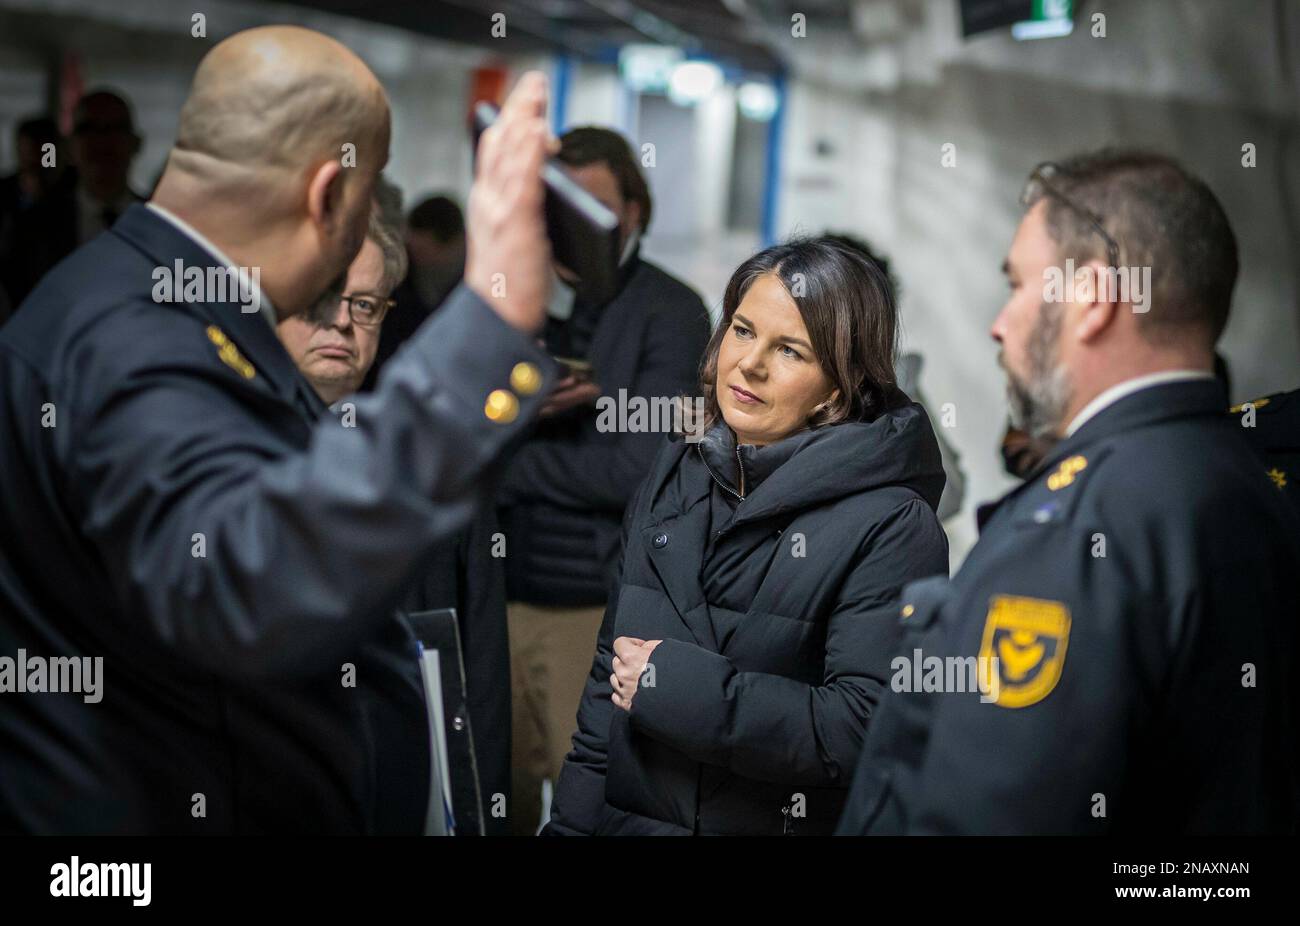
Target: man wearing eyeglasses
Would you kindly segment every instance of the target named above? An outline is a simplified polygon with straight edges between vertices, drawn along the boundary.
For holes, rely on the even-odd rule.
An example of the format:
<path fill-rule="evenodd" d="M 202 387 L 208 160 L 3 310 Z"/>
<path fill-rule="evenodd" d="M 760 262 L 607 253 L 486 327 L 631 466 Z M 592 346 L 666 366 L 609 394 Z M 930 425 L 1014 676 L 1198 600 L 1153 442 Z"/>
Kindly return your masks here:
<path fill-rule="evenodd" d="M 1223 208 L 1205 183 L 1162 155 L 1108 150 L 1035 169 L 1022 199 L 1026 209 L 1003 265 L 1011 290 L 991 329 L 1007 379 L 1013 425 L 1054 443 L 1018 488 L 980 512 L 981 537 L 955 577 L 914 583 L 904 589 L 899 614 L 905 635 L 886 696 L 873 716 L 840 826 L 840 833 L 1109 834 L 1295 833 L 1297 818 L 1296 622 L 1300 611 L 1300 550 L 1287 527 L 1286 503 L 1232 420 L 1224 420 L 1225 389 L 1213 376 L 1214 346 L 1226 325 L 1238 265 L 1236 240 Z M 1055 286 L 1069 267 L 1073 289 Z M 1139 295 L 1133 280 L 1152 283 Z"/>
<path fill-rule="evenodd" d="M 378 200 L 383 195 L 398 195 L 392 187 L 383 192 L 377 191 L 377 199 L 364 244 L 348 270 L 342 297 L 330 292 L 309 312 L 282 319 L 277 326 L 277 333 L 299 370 L 326 405 L 335 408 L 342 399 L 356 392 L 375 358 L 383 320 L 396 302 L 389 295 L 405 276 L 408 258 L 402 245 L 400 225 L 391 218 Z"/>

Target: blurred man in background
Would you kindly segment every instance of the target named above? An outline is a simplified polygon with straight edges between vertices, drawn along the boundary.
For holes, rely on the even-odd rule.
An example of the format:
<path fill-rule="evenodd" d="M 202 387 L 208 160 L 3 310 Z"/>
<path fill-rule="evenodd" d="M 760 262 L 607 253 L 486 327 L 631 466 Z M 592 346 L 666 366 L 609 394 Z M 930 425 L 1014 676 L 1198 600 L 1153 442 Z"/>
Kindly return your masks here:
<path fill-rule="evenodd" d="M 17 167 L 13 174 L 0 178 L 0 230 L 4 227 L 7 220 L 28 210 L 40 202 L 56 185 L 64 171 L 62 139 L 54 119 L 38 116 L 22 120 L 16 128 L 14 138 Z"/>
<path fill-rule="evenodd" d="M 8 316 L 8 310 L 17 301 L 15 294 L 28 288 L 29 270 L 21 265 L 16 247 L 18 229 L 28 212 L 39 204 L 58 187 L 65 174 L 66 150 L 54 119 L 46 117 L 31 117 L 19 122 L 14 139 L 18 167 L 14 173 L 0 179 L 0 324 Z"/>
<path fill-rule="evenodd" d="M 73 131 L 69 146 L 71 165 L 67 183 L 58 183 L 16 219 L 7 254 L 0 261 L 8 267 L 6 289 L 16 305 L 58 261 L 111 226 L 132 205 L 143 200 L 129 185 L 130 168 L 141 147 L 129 102 L 123 96 L 108 90 L 95 90 L 82 97 L 75 107 Z"/>
<path fill-rule="evenodd" d="M 559 281 L 554 287 L 543 336 L 548 353 L 572 362 L 543 407 L 543 421 L 510 465 L 499 499 L 508 548 L 506 566 L 513 685 L 514 785 L 511 817 L 517 833 L 532 833 L 541 821 L 543 780 L 555 781 L 570 746 L 578 706 L 618 555 L 623 511 L 665 437 L 664 433 L 601 431 L 595 403 L 599 396 L 661 398 L 698 394 L 698 366 L 710 333 L 708 314 L 699 296 L 683 283 L 639 256 L 639 240 L 650 224 L 652 206 L 648 188 L 626 139 L 609 129 L 575 128 L 562 136 L 559 157 L 576 181 L 619 217 L 622 252 L 618 292 L 606 303 L 594 303 Z"/>

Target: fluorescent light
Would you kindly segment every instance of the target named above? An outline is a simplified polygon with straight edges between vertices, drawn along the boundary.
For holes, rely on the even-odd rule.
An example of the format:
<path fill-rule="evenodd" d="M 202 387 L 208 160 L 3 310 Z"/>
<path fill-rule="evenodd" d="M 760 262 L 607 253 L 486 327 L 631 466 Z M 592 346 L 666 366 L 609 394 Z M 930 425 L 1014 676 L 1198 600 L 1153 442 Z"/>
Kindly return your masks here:
<path fill-rule="evenodd" d="M 1029 20 L 1013 23 L 1011 33 L 1014 40 L 1027 40 L 1057 37 L 1068 35 L 1073 31 L 1074 24 L 1071 18 L 1061 19 Z"/>
<path fill-rule="evenodd" d="M 708 61 L 685 61 L 677 65 L 672 71 L 669 82 L 669 99 L 680 105 L 692 105 L 708 97 L 723 83 L 723 76 L 720 68 Z"/>
<path fill-rule="evenodd" d="M 667 89 L 671 72 L 685 57 L 681 48 L 649 44 L 628 44 L 621 49 L 619 55 L 620 72 L 626 85 L 637 92 L 662 92 Z"/>
<path fill-rule="evenodd" d="M 756 121 L 769 121 L 775 114 L 778 104 L 776 89 L 770 84 L 754 81 L 749 81 L 740 86 L 737 93 L 737 100 L 740 111 L 746 118 Z"/>

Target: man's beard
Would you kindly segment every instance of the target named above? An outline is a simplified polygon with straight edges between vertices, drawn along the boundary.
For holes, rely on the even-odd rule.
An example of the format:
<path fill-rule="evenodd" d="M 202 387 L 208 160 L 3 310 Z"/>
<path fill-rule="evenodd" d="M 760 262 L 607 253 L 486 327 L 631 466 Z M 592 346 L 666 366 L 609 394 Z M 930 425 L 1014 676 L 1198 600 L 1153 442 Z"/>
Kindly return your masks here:
<path fill-rule="evenodd" d="M 1059 338 L 1064 316 L 1064 305 L 1044 303 L 1041 308 L 1039 318 L 1030 334 L 1027 349 L 1029 368 L 1027 379 L 1023 381 L 1006 366 L 1005 359 L 1000 353 L 999 360 L 1007 375 L 1007 392 L 1011 425 L 1035 438 L 1055 437 L 1072 397 L 1072 385 L 1067 368 L 1059 363 Z"/>
<path fill-rule="evenodd" d="M 347 268 L 341 274 L 333 280 L 319 298 L 306 309 L 303 314 L 304 319 L 313 325 L 322 326 L 327 325 L 336 317 L 346 284 L 347 276 Z"/>

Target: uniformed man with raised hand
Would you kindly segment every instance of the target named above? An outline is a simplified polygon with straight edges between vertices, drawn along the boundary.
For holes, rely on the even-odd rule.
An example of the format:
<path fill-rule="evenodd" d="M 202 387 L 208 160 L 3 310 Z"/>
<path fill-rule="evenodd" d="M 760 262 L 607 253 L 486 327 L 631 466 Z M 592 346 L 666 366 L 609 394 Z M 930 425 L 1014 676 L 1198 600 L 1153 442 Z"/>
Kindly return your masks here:
<path fill-rule="evenodd" d="M 1285 502 L 1224 410 L 1227 398 L 1212 376 L 1214 344 L 1226 325 L 1237 268 L 1237 246 L 1227 218 L 1210 189 L 1169 158 L 1138 152 L 1105 151 L 1036 169 L 1026 190 L 1026 210 L 1004 265 L 1012 293 L 993 325 L 1016 427 L 1060 440 L 1021 486 L 981 513 L 981 537 L 952 581 L 932 580 L 905 588 L 900 618 L 908 633 L 890 688 L 871 721 L 840 833 L 1293 833 L 1296 823 L 1296 625 L 1300 612 L 1300 549 L 1286 528 Z"/>
<path fill-rule="evenodd" d="M 384 91 L 367 66 L 338 42 L 302 28 L 269 27 L 241 32 L 215 46 L 200 63 L 157 194 L 48 274 L 0 334 L 0 652 L 32 659 L 103 656 L 103 701 L 37 691 L 2 695 L 0 830 L 38 832 L 419 832 L 429 792 L 427 730 L 413 639 L 392 613 L 432 548 L 464 526 L 488 489 L 488 475 L 536 411 L 554 373 L 532 337 L 544 318 L 550 258 L 541 211 L 540 163 L 553 146 L 544 117 L 547 90 L 540 74 L 525 75 L 482 140 L 469 208 L 466 282 L 388 367 L 372 397 L 357 399 L 353 423 L 316 419 L 309 389 L 275 336 L 275 322 L 319 304 L 327 286 L 339 286 L 365 235 L 375 179 L 388 157 L 389 111 Z"/>

